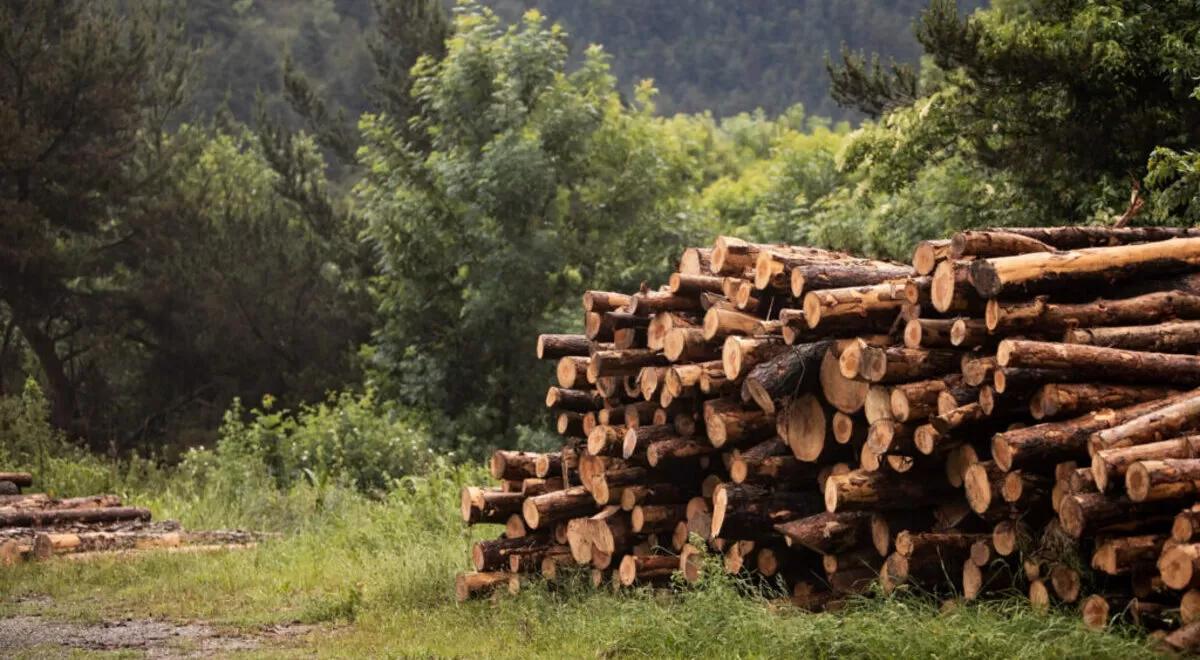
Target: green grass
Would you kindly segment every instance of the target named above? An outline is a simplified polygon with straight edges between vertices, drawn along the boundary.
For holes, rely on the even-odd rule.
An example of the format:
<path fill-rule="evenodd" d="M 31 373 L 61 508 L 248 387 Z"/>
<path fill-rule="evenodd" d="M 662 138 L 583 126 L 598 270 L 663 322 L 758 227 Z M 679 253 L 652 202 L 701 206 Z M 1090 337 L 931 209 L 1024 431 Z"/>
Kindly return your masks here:
<path fill-rule="evenodd" d="M 591 657 L 917 657 L 944 658 L 1147 657 L 1153 654 L 1145 641 L 1126 630 L 1101 634 L 1084 631 L 1074 611 L 1036 615 L 1017 599 L 941 609 L 933 600 L 914 595 L 857 600 L 842 612 L 812 616 L 747 593 L 736 581 L 720 575 L 698 588 L 654 592 L 593 590 L 577 580 L 551 591 L 535 583 L 518 596 L 456 604 L 452 595 L 452 575 L 464 568 L 471 539 L 496 534 L 497 528 L 464 529 L 457 519 L 457 486 L 477 474 L 460 471 L 412 481 L 380 503 L 338 488 L 319 493 L 302 487 L 255 506 L 245 501 L 228 507 L 232 524 L 258 518 L 283 522 L 284 536 L 251 550 L 214 555 L 148 554 L 132 560 L 57 561 L 0 571 L 0 616 L 22 613 L 84 621 L 134 617 L 201 620 L 249 633 L 271 624 L 299 622 L 320 624 L 319 630 L 300 640 L 304 651 L 328 656 Z M 202 499 L 165 498 L 152 503 L 157 515 L 220 523 L 220 504 Z M 283 656 L 299 651 L 295 646 L 276 650 Z M 244 498 L 267 497 L 249 488 Z"/>

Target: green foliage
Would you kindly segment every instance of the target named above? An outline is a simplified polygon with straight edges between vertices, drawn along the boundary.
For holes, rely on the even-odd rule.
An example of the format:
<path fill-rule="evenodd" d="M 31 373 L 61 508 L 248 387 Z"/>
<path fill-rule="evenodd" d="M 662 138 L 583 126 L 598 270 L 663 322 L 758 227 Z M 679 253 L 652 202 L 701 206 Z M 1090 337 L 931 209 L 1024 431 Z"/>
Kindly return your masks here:
<path fill-rule="evenodd" d="M 1200 101 L 1192 95 L 1200 68 L 1200 48 L 1194 38 L 1200 24 L 1191 2 L 1165 2 L 1152 6 L 1121 0 L 1081 3 L 1005 0 L 961 20 L 952 0 L 934 0 L 921 19 L 916 33 L 927 55 L 918 99 L 905 102 L 901 94 L 876 124 L 868 124 L 851 136 L 842 157 L 841 168 L 854 187 L 839 191 L 812 221 L 826 241 L 895 256 L 905 255 L 914 240 L 973 225 L 1056 224 L 1112 220 L 1127 208 L 1132 180 L 1147 178 L 1147 159 L 1155 152 L 1148 178 L 1154 220 L 1194 216 L 1185 151 L 1200 145 Z M 878 89 L 890 85 L 849 84 L 862 78 L 863 63 L 852 59 L 834 72 L 838 98 L 869 111 L 880 106 Z M 854 221 L 867 219 L 862 239 L 855 239 Z M 1163 188 L 1164 200 L 1155 201 L 1156 188 Z"/>
<path fill-rule="evenodd" d="M 420 110 L 412 122 L 430 146 L 429 152 L 414 149 L 393 117 L 367 114 L 361 122 L 366 144 L 359 155 L 367 170 L 356 192 L 367 223 L 366 236 L 378 257 L 376 287 L 381 325 L 372 354 L 385 393 L 411 405 L 439 410 L 455 421 L 450 430 L 464 446 L 504 436 L 538 409 L 546 371 L 535 366 L 529 342 L 577 298 L 581 285 L 634 287 L 639 279 L 664 275 L 677 244 L 692 231 L 681 201 L 697 183 L 694 145 L 680 142 L 652 112 L 650 87 L 641 88 L 633 107 L 621 103 L 603 51 L 592 48 L 577 71 L 568 73 L 565 34 L 533 11 L 520 24 L 505 29 L 491 12 L 476 5 L 462 5 L 444 59 L 422 58 L 415 67 L 413 91 Z"/>

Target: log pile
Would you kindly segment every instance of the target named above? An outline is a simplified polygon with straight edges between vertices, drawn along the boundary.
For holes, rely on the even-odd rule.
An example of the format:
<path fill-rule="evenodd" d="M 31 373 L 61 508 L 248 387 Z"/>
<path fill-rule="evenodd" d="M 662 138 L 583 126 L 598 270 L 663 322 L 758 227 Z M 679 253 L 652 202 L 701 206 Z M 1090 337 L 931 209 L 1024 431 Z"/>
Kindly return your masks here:
<path fill-rule="evenodd" d="M 833 608 L 848 595 L 911 586 L 969 600 L 1015 588 L 1027 592 L 1035 608 L 1063 604 L 1079 608 L 1087 625 L 1101 628 L 1120 619 L 1170 633 L 1167 643 L 1191 649 L 1200 631 L 1200 229 L 1060 227 L 968 231 L 917 246 L 911 267 L 823 250 L 719 237 L 711 248 L 688 248 L 667 285 L 656 291 L 584 293 L 584 335 L 541 335 L 537 357 L 557 362 L 556 381 L 545 397 L 564 445 L 551 453 L 496 452 L 490 468 L 500 487 L 464 489 L 461 504 L 464 521 L 505 525 L 503 537 L 474 545 L 474 570 L 457 578 L 460 599 L 503 586 L 513 591 L 532 573 L 553 579 L 569 566 L 589 566 L 595 583 L 659 584 L 674 572 L 696 581 L 707 567 L 703 553 L 721 553 L 725 569 L 787 582 L 798 605 L 816 610 Z"/>
<path fill-rule="evenodd" d="M 153 522 L 148 509 L 124 505 L 119 496 L 103 495 L 69 498 L 54 498 L 42 493 L 22 493 L 33 484 L 33 475 L 26 473 L 0 472 L 0 568 L 25 560 L 41 560 L 57 557 L 84 559 L 115 553 L 153 549 L 176 551 L 202 551 L 253 546 L 263 538 L 262 534 L 237 530 L 194 532 L 185 531 L 174 521 Z"/>

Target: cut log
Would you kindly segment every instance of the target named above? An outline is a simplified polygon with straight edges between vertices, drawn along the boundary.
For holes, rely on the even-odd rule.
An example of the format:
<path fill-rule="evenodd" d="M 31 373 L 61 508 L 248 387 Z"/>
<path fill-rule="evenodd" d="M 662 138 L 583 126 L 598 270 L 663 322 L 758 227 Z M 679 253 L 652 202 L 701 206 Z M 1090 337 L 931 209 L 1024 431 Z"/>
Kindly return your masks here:
<path fill-rule="evenodd" d="M 1064 532 L 1074 537 L 1091 536 L 1103 532 L 1147 532 L 1166 529 L 1171 523 L 1174 514 L 1180 507 L 1178 503 L 1162 502 L 1136 503 L 1125 497 L 1112 497 L 1097 493 L 1065 496 L 1060 504 L 1058 519 Z"/>
<path fill-rule="evenodd" d="M 536 353 L 538 359 L 552 359 L 556 360 L 568 356 L 588 356 L 590 351 L 590 341 L 585 335 L 563 334 L 542 334 L 537 338 Z"/>
<path fill-rule="evenodd" d="M 552 492 L 525 499 L 521 507 L 521 511 L 528 527 L 535 530 L 544 525 L 548 528 L 559 521 L 595 513 L 597 506 L 592 495 L 583 486 Z"/>
<path fill-rule="evenodd" d="M 651 467 L 655 467 L 662 463 L 687 460 L 693 458 L 706 456 L 717 451 L 710 442 L 689 438 L 673 438 L 652 443 L 647 446 L 646 453 L 647 461 Z"/>
<path fill-rule="evenodd" d="M 975 260 L 970 266 L 970 278 L 979 294 L 987 298 L 995 298 L 1005 291 L 1019 290 L 1022 286 L 1030 283 L 1059 285 L 1085 281 L 1128 279 L 1151 272 L 1157 275 L 1194 270 L 1200 262 L 1200 238 L 1176 238 L 1158 242 L 1112 247 L 1089 248 L 1057 253 L 1036 253 L 1017 256 Z"/>
<path fill-rule="evenodd" d="M 638 505 L 660 505 L 682 503 L 687 501 L 688 495 L 682 487 L 673 483 L 659 483 L 661 484 L 643 485 L 635 484 L 627 487 L 622 491 L 621 504 L 622 510 L 631 511 Z"/>
<path fill-rule="evenodd" d="M 1028 510 L 1048 500 L 1053 483 L 1049 478 L 1039 474 L 1021 470 L 1016 470 L 1006 473 L 1001 489 L 1001 495 L 1004 501 L 1020 511 Z"/>
<path fill-rule="evenodd" d="M 601 377 L 635 375 L 644 367 L 653 366 L 666 366 L 668 362 L 665 356 L 656 351 L 648 349 L 629 349 L 625 350 L 602 350 L 593 353 L 587 367 L 587 381 L 594 383 Z"/>
<path fill-rule="evenodd" d="M 464 487 L 461 492 L 460 499 L 462 519 L 469 524 L 482 523 L 504 523 L 509 516 L 520 512 L 525 496 L 518 492 L 509 493 L 472 487 Z"/>
<path fill-rule="evenodd" d="M 766 413 L 775 413 L 775 401 L 801 392 L 815 389 L 819 383 L 821 361 L 832 346 L 830 340 L 793 345 L 767 360 L 760 362 L 751 369 L 743 384 L 743 391 Z"/>
<path fill-rule="evenodd" d="M 826 509 L 831 512 L 850 510 L 881 510 L 910 508 L 934 503 L 943 497 L 949 487 L 932 480 L 915 478 L 909 475 L 898 475 L 886 472 L 868 472 L 861 470 L 854 470 L 847 474 L 832 476 L 826 481 L 824 493 Z"/>
<path fill-rule="evenodd" d="M 734 310 L 712 307 L 705 313 L 702 330 L 704 339 L 708 341 L 717 341 L 729 336 L 747 336 L 760 334 L 763 329 L 763 321 L 756 316 Z"/>
<path fill-rule="evenodd" d="M 1200 382 L 1200 356 L 1139 352 L 1076 344 L 1062 344 L 1022 340 L 1005 340 L 998 346 L 997 363 L 1002 367 L 1019 367 L 1070 370 L 1079 375 L 1126 382 L 1144 382 L 1194 385 Z"/>
<path fill-rule="evenodd" d="M 725 483 L 718 486 L 713 495 L 713 508 L 711 533 L 712 537 L 749 538 L 771 532 L 774 524 L 809 516 L 819 512 L 822 505 L 822 497 L 813 492 L 770 491 L 755 485 Z"/>
<path fill-rule="evenodd" d="M 628 305 L 631 301 L 631 296 L 624 294 L 612 292 L 596 291 L 586 291 L 583 295 L 583 307 L 586 312 L 601 314 L 610 311 L 615 311 Z"/>
<path fill-rule="evenodd" d="M 963 382 L 967 386 L 976 387 L 993 381 L 993 373 L 997 368 L 996 360 L 994 355 L 981 357 L 971 357 L 973 354 L 965 354 L 961 366 Z"/>
<path fill-rule="evenodd" d="M 1133 502 L 1148 502 L 1194 498 L 1200 491 L 1200 459 L 1161 459 L 1136 462 L 1130 465 L 1125 476 L 1126 493 Z"/>
<path fill-rule="evenodd" d="M 703 292 L 722 293 L 722 278 L 712 275 L 690 274 L 680 272 L 671 274 L 668 281 L 668 290 L 677 295 L 698 297 Z"/>
<path fill-rule="evenodd" d="M 821 467 L 813 463 L 802 461 L 790 455 L 784 456 L 771 456 L 750 463 L 739 455 L 731 461 L 730 474 L 733 483 L 775 484 L 780 483 L 793 483 L 801 481 L 810 481 L 818 478 Z"/>
<path fill-rule="evenodd" d="M 1004 227 L 997 230 L 1028 237 L 1051 246 L 1056 250 L 1071 250 L 1085 248 L 1124 245 L 1167 240 L 1173 238 L 1200 236 L 1200 230 L 1193 228 L 1163 227 L 1127 227 L 1079 226 L 1044 227 Z"/>
<path fill-rule="evenodd" d="M 515 550 L 527 550 L 537 547 L 548 547 L 548 541 L 544 538 L 533 536 L 511 539 L 507 538 L 488 541 L 478 541 L 472 547 L 472 562 L 476 571 L 487 572 L 506 569 L 509 564 L 509 556 Z"/>
<path fill-rule="evenodd" d="M 880 420 L 870 426 L 866 439 L 865 446 L 878 455 L 899 453 L 900 454 L 908 454 L 915 449 L 914 440 L 914 426 L 890 420 Z"/>
<path fill-rule="evenodd" d="M 929 300 L 935 310 L 944 313 L 976 311 L 982 306 L 978 296 L 972 288 L 969 277 L 970 262 L 946 260 L 938 264 L 933 273 L 929 296 Z"/>
<path fill-rule="evenodd" d="M 1081 579 L 1078 571 L 1064 564 L 1056 564 L 1051 568 L 1049 576 L 1052 588 L 1060 600 L 1069 603 L 1077 601 L 1080 593 Z"/>
<path fill-rule="evenodd" d="M 774 525 L 775 529 L 784 536 L 789 545 L 798 545 L 823 554 L 834 554 L 843 553 L 861 545 L 869 537 L 871 514 L 864 511 L 844 511 L 834 513 L 826 512 Z"/>
<path fill-rule="evenodd" d="M 455 581 L 455 590 L 457 602 L 465 602 L 473 596 L 490 592 L 500 586 L 507 587 L 509 580 L 509 574 L 505 572 L 491 572 L 487 573 L 471 572 L 457 574 Z"/>
<path fill-rule="evenodd" d="M 891 281 L 902 280 L 915 274 L 910 267 L 878 261 L 846 259 L 793 266 L 790 270 L 788 289 L 794 298 L 801 299 L 808 293 L 817 290 L 839 289 L 872 286 Z"/>
<path fill-rule="evenodd" d="M 692 247 L 684 249 L 680 260 L 678 270 L 681 274 L 690 275 L 713 275 L 714 273 L 711 267 L 711 260 L 712 248 L 704 248 Z"/>
<path fill-rule="evenodd" d="M 997 507 L 1003 509 L 1002 490 L 1006 473 L 992 461 L 982 461 L 969 466 L 964 472 L 964 486 L 966 497 L 972 511 L 982 516 L 996 511 Z"/>
<path fill-rule="evenodd" d="M 748 410 L 740 407 L 706 406 L 704 419 L 707 436 L 713 447 L 740 446 L 767 438 L 774 434 L 776 429 L 776 417 L 761 410 Z"/>
<path fill-rule="evenodd" d="M 1168 404 L 1172 398 L 1147 402 L 1114 410 L 1108 409 L 1092 412 L 1080 417 L 1060 422 L 1049 422 L 996 434 L 992 440 L 992 456 L 1001 468 L 1006 470 L 1040 464 L 1047 466 L 1058 462 L 1085 459 L 1088 455 L 1087 447 L 1088 439 L 1095 432 L 1112 427 Z"/>
<path fill-rule="evenodd" d="M 833 350 L 829 350 L 822 359 L 819 376 L 822 390 L 825 400 L 842 412 L 849 414 L 861 410 L 864 405 L 870 386 L 867 382 L 845 378 L 841 373 L 838 363 L 838 357 Z"/>
<path fill-rule="evenodd" d="M 951 246 L 951 239 L 938 239 L 936 240 L 927 240 L 919 242 L 915 248 L 912 260 L 913 268 L 918 275 L 928 275 L 932 273 L 939 262 L 949 258 Z"/>
<path fill-rule="evenodd" d="M 631 297 L 627 307 L 630 314 L 644 317 L 663 312 L 698 312 L 702 311 L 699 299 L 695 297 L 683 295 L 678 295 L 668 292 L 646 292 L 636 294 Z"/>
<path fill-rule="evenodd" d="M 667 504 L 665 505 L 638 505 L 633 508 L 630 516 L 632 531 L 639 534 L 658 533 L 666 533 L 672 531 L 679 521 L 686 520 L 686 506 L 682 504 Z"/>
<path fill-rule="evenodd" d="M 1091 567 L 1109 575 L 1127 574 L 1141 567 L 1152 566 L 1162 553 L 1164 542 L 1169 538 L 1165 535 L 1151 534 L 1128 537 L 1119 537 L 1106 540 L 1098 545 L 1092 556 Z"/>
<path fill-rule="evenodd" d="M 727 378 L 736 380 L 744 376 L 755 366 L 789 350 L 781 337 L 767 335 L 756 337 L 730 336 L 725 339 L 721 352 L 722 370 Z"/>
<path fill-rule="evenodd" d="M 788 401 L 780 415 L 776 416 L 776 430 L 779 436 L 791 449 L 794 456 L 803 461 L 817 461 L 827 449 L 836 443 L 832 435 L 830 420 L 832 413 L 815 395 L 805 394 Z"/>
<path fill-rule="evenodd" d="M 684 362 L 702 362 L 714 359 L 720 355 L 718 347 L 705 341 L 703 330 L 698 328 L 675 328 L 667 334 L 663 349 L 665 357 L 673 363 Z"/>
<path fill-rule="evenodd" d="M 1128 420 L 1118 425 L 1095 432 L 1090 440 L 1090 446 L 1096 451 L 1137 445 L 1177 436 L 1186 431 L 1191 431 L 1200 428 L 1200 391 L 1193 391 L 1172 396 L 1169 404 Z"/>
<path fill-rule="evenodd" d="M 953 375 L 938 379 L 923 380 L 915 382 L 898 384 L 891 389 L 890 399 L 892 416 L 898 421 L 902 422 L 923 419 L 936 412 L 938 395 L 943 391 L 956 385 L 962 379 L 957 376 Z"/>
<path fill-rule="evenodd" d="M 1194 435 L 1175 439 L 1132 446 L 1100 450 L 1093 455 L 1090 469 L 1097 489 L 1101 492 L 1107 491 L 1114 479 L 1123 479 L 1129 467 L 1136 462 L 1169 459 L 1186 459 L 1200 457 L 1200 436 Z"/>
<path fill-rule="evenodd" d="M 628 459 L 645 452 L 646 448 L 652 443 L 662 440 L 672 439 L 680 437 L 673 425 L 650 425 L 633 428 L 629 428 L 625 431 L 622 441 L 622 449 L 621 454 L 623 458 Z"/>
<path fill-rule="evenodd" d="M 1172 539 L 1177 542 L 1182 543 L 1187 543 L 1200 541 L 1200 506 L 1194 506 L 1179 513 L 1173 521 L 1171 532 Z"/>
<path fill-rule="evenodd" d="M 149 521 L 152 515 L 148 509 L 132 507 L 111 507 L 107 508 L 54 510 L 27 509 L 0 510 L 0 528 L 9 527 L 48 527 L 75 524 L 89 524 L 134 521 Z"/>
<path fill-rule="evenodd" d="M 1064 336 L 1064 343 L 1083 344 L 1130 350 L 1167 353 L 1195 353 L 1200 347 L 1200 321 L 1179 321 L 1158 324 L 1076 329 L 1067 330 Z"/>
<path fill-rule="evenodd" d="M 988 534 L 976 534 L 960 532 L 914 532 L 903 530 L 897 534 L 895 541 L 895 550 L 897 554 L 909 558 L 923 554 L 942 555 L 952 555 L 968 557 L 972 546 L 977 542 L 984 541 L 988 539 Z"/>
<path fill-rule="evenodd" d="M 622 559 L 618 570 L 619 582 L 624 586 L 631 586 L 637 583 L 647 583 L 666 580 L 679 568 L 679 558 L 667 555 L 652 555 L 642 556 L 628 555 Z"/>
<path fill-rule="evenodd" d="M 565 356 L 558 361 L 556 369 L 556 377 L 560 386 L 564 388 L 573 388 L 587 384 L 587 374 L 591 357 Z"/>
<path fill-rule="evenodd" d="M 803 308 L 805 319 L 810 328 L 819 328 L 825 319 L 832 319 L 840 317 L 867 317 L 873 314 L 889 314 L 894 316 L 905 302 L 904 281 L 895 281 L 875 285 L 811 291 L 803 297 Z"/>
<path fill-rule="evenodd" d="M 915 349 L 899 347 L 893 347 L 885 349 L 870 348 L 863 351 L 862 363 L 859 367 L 859 376 L 873 383 L 898 383 L 933 378 L 960 370 L 961 353 L 953 350 L 925 349 Z"/>
<path fill-rule="evenodd" d="M 959 232 L 952 236 L 948 259 L 961 259 L 965 257 L 977 257 L 982 258 L 1008 256 L 1040 252 L 1052 252 L 1055 248 L 1037 239 L 1000 229 L 994 230 L 975 230 Z"/>
<path fill-rule="evenodd" d="M 955 429 L 986 419 L 987 415 L 978 401 L 959 406 L 951 410 L 931 418 L 930 423 L 939 434 L 946 434 Z"/>
<path fill-rule="evenodd" d="M 593 456 L 621 456 L 623 452 L 626 427 L 619 425 L 613 425 L 599 424 L 588 434 L 586 447 L 587 453 Z"/>
<path fill-rule="evenodd" d="M 1168 397 L 1178 393 L 1178 390 L 1151 385 L 1118 385 L 1087 383 L 1047 383 L 1039 388 L 1033 395 L 1030 401 L 1030 412 L 1035 419 L 1044 419 L 1061 416 L 1078 415 L 1094 410 L 1106 408 L 1118 408 Z"/>
<path fill-rule="evenodd" d="M 536 467 L 537 459 L 541 457 L 539 453 L 498 450 L 492 454 L 490 467 L 493 478 L 507 480 L 521 480 L 537 476 Z"/>
<path fill-rule="evenodd" d="M 1178 544 L 1164 550 L 1158 563 L 1158 567 L 1165 585 L 1173 589 L 1180 590 L 1200 588 L 1200 544 Z"/>
<path fill-rule="evenodd" d="M 1200 296 L 1183 291 L 1159 291 L 1129 298 L 1070 304 L 1048 302 L 1044 296 L 1029 301 L 1008 303 L 990 300 L 985 309 L 985 324 L 990 332 L 1009 334 L 1024 330 L 1034 330 L 1044 333 L 1064 332 L 1076 327 L 1129 325 L 1157 323 L 1179 319 L 1200 319 Z"/>

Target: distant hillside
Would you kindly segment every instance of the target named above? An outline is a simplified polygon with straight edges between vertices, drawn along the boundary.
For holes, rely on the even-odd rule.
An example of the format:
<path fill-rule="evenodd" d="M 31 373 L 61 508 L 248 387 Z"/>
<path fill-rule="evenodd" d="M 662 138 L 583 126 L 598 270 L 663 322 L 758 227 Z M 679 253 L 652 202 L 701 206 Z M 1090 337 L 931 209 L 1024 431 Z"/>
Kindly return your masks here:
<path fill-rule="evenodd" d="M 854 117 L 830 100 L 824 62 L 825 53 L 836 55 L 842 43 L 911 62 L 920 52 L 912 34 L 912 21 L 926 4 L 924 0 L 484 0 L 502 16 L 513 21 L 527 9 L 536 7 L 568 30 L 576 54 L 591 43 L 601 43 L 613 58 L 613 70 L 627 89 L 643 78 L 653 78 L 660 91 L 659 106 L 662 113 L 711 111 L 720 117 L 759 107 L 773 114 L 799 101 L 812 113 L 840 118 Z M 250 118 L 256 92 L 261 92 L 270 106 L 281 107 L 279 71 L 287 53 L 354 117 L 368 106 L 362 92 L 373 76 L 365 38 L 373 19 L 371 0 L 191 0 L 187 3 L 190 35 L 207 46 L 200 66 L 205 78 L 195 93 L 194 109 L 205 114 L 227 105 L 240 120 Z M 963 12 L 985 4 L 982 0 L 961 0 Z"/>

